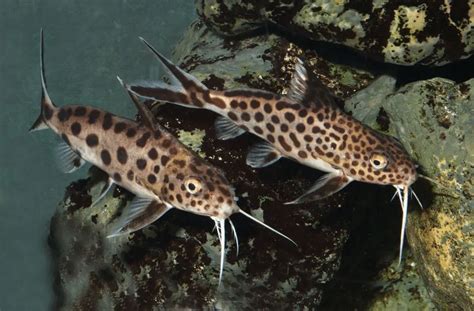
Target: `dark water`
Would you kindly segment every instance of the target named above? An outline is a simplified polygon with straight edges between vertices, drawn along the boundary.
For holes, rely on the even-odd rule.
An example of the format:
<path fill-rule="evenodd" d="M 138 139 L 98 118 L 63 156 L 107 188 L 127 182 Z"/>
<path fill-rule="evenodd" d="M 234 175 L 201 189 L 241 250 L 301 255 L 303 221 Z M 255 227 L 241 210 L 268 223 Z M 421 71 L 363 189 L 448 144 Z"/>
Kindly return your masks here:
<path fill-rule="evenodd" d="M 78 103 L 97 106 L 123 116 L 131 116 L 136 113 L 116 79 L 117 73 L 126 80 L 160 78 L 159 66 L 143 71 L 153 58 L 136 37 L 143 36 L 168 56 L 188 24 L 195 18 L 194 1 L 180 0 L 145 0 L 139 1 L 115 0 L 100 1 L 84 0 L 39 1 L 29 0 L 2 0 L 0 7 L 0 123 L 1 127 L 0 142 L 0 310 L 50 310 L 53 298 L 52 285 L 53 276 L 47 243 L 50 219 L 69 182 L 85 175 L 84 169 L 69 175 L 64 175 L 56 168 L 53 151 L 58 139 L 49 131 L 31 133 L 27 131 L 39 112 L 40 89 L 39 70 L 39 31 L 42 26 L 45 31 L 45 62 L 49 93 L 57 105 Z"/>

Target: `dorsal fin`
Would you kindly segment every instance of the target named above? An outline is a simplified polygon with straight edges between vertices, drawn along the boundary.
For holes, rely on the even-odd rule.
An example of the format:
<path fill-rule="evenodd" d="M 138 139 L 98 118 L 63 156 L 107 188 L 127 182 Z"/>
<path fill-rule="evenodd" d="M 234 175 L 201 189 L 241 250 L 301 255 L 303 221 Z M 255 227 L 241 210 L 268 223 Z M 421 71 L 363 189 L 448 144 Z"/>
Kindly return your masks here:
<path fill-rule="evenodd" d="M 158 128 L 157 124 L 154 120 L 154 117 L 152 113 L 139 99 L 135 94 L 128 90 L 128 86 L 124 84 L 124 83 L 121 78 L 117 76 L 117 78 L 120 83 L 127 91 L 127 92 L 131 98 L 137 109 L 142 119 L 143 124 L 147 127 L 154 131 L 158 130 Z"/>
<path fill-rule="evenodd" d="M 304 98 L 308 85 L 308 77 L 307 72 L 302 60 L 298 57 L 295 65 L 295 69 L 293 75 L 287 97 L 293 100 L 298 102 L 302 102 Z"/>
<path fill-rule="evenodd" d="M 327 105 L 332 105 L 336 106 L 335 97 L 327 88 L 312 72 L 307 70 L 302 60 L 298 58 L 295 65 L 295 69 L 287 96 L 290 99 L 303 105 L 308 108 L 315 107 L 313 106 L 319 107 Z"/>

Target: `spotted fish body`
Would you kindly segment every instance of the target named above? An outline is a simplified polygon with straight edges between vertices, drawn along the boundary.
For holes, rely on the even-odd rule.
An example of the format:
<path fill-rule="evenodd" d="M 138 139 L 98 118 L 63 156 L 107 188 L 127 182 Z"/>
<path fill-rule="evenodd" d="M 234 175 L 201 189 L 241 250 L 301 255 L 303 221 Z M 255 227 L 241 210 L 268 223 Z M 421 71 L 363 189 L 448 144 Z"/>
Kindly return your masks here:
<path fill-rule="evenodd" d="M 247 157 L 247 163 L 253 167 L 263 167 L 273 163 L 281 157 L 286 157 L 308 166 L 327 172 L 312 188 L 291 203 L 300 203 L 324 198 L 342 189 L 353 180 L 383 185 L 392 185 L 396 187 L 401 200 L 405 219 L 407 206 L 406 199 L 401 196 L 408 196 L 409 186 L 417 179 L 416 166 L 401 144 L 394 138 L 378 132 L 366 126 L 343 111 L 336 105 L 332 96 L 318 80 L 308 74 L 302 62 L 298 60 L 288 95 L 284 96 L 262 90 L 244 89 L 217 91 L 209 90 L 199 81 L 173 64 L 142 39 L 169 72 L 172 84 L 160 82 L 149 85 L 137 84 L 128 86 L 130 91 L 139 96 L 173 103 L 193 108 L 201 108 L 213 111 L 221 115 L 216 122 L 216 131 L 218 138 L 225 139 L 233 138 L 247 131 L 252 133 L 265 140 L 251 148 Z"/>
<path fill-rule="evenodd" d="M 56 107 L 48 95 L 43 68 L 43 36 L 41 33 L 41 75 L 42 89 L 41 112 L 31 130 L 50 128 L 65 141 L 59 149 L 59 156 L 63 163 L 64 170 L 70 173 L 86 161 L 98 167 L 109 175 L 109 185 L 117 184 L 136 195 L 135 199 L 128 206 L 110 232 L 109 237 L 134 232 L 155 221 L 172 208 L 176 208 L 196 214 L 211 217 L 216 225 L 221 243 L 221 258 L 220 283 L 225 252 L 225 220 L 235 213 L 241 213 L 286 238 L 287 237 L 244 212 L 236 204 L 234 191 L 221 171 L 214 167 L 181 144 L 175 137 L 154 121 L 151 112 L 132 93 L 130 95 L 142 118 L 142 122 L 136 122 L 93 107 L 79 106 L 68 106 Z M 237 237 L 234 226 L 230 221 L 236 239 Z"/>

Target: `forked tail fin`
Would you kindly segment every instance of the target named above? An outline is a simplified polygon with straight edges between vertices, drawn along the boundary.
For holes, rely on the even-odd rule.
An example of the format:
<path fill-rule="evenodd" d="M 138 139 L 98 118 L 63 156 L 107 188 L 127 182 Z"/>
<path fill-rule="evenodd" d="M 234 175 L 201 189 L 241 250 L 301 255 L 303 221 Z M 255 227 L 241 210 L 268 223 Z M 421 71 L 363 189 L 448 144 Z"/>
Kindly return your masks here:
<path fill-rule="evenodd" d="M 42 92 L 41 101 L 41 111 L 39 116 L 36 120 L 31 127 L 29 131 L 34 131 L 48 128 L 47 120 L 51 118 L 53 113 L 55 109 L 55 105 L 50 98 L 47 91 L 46 82 L 44 71 L 44 46 L 43 29 L 41 29 L 40 36 L 40 71 Z"/>
<path fill-rule="evenodd" d="M 131 92 L 139 96 L 156 100 L 168 102 L 193 108 L 200 108 L 204 106 L 205 102 L 204 97 L 208 95 L 209 89 L 193 76 L 181 69 L 161 54 L 150 44 L 144 39 L 140 37 L 140 39 L 157 58 L 161 62 L 169 77 L 171 84 L 169 84 L 162 82 L 147 82 L 134 83 L 127 85 L 127 89 Z"/>

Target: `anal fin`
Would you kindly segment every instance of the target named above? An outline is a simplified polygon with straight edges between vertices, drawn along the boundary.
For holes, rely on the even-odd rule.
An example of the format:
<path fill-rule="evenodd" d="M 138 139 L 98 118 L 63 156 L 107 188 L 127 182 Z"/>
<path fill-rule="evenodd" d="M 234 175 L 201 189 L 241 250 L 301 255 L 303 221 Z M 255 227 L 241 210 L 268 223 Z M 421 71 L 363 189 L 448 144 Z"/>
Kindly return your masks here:
<path fill-rule="evenodd" d="M 56 149 L 56 157 L 60 168 L 62 172 L 69 173 L 73 172 L 81 167 L 85 162 L 78 153 L 71 149 L 71 147 L 65 142 L 61 142 Z"/>
<path fill-rule="evenodd" d="M 339 172 L 332 172 L 334 173 L 329 173 L 323 176 L 319 179 L 316 182 L 309 190 L 302 195 L 296 199 L 290 202 L 284 204 L 298 204 L 313 201 L 319 200 L 327 197 L 339 191 L 349 184 L 353 180 L 345 175 Z"/>
<path fill-rule="evenodd" d="M 131 202 L 124 210 L 122 214 L 115 224 L 112 227 L 107 237 L 109 238 L 134 232 L 143 228 L 157 220 L 172 208 L 162 202 L 146 198 L 135 197 Z"/>
<path fill-rule="evenodd" d="M 272 145 L 266 142 L 259 142 L 251 147 L 247 156 L 246 163 L 250 166 L 254 168 L 259 168 L 267 166 L 272 164 L 280 159 L 281 155 Z"/>
<path fill-rule="evenodd" d="M 246 132 L 245 131 L 245 130 L 241 128 L 231 120 L 221 116 L 218 116 L 215 122 L 216 137 L 221 140 L 226 140 L 234 138 Z"/>

